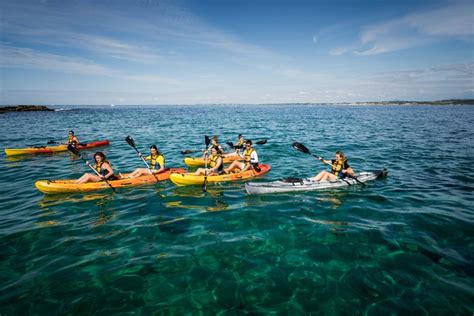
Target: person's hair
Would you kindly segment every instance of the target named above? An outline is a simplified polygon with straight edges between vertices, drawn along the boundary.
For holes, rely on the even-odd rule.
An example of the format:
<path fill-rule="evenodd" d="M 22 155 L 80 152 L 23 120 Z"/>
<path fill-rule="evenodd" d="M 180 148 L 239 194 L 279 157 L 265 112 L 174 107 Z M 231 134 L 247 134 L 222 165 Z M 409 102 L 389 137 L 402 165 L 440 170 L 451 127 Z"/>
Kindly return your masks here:
<path fill-rule="evenodd" d="M 158 155 L 160 154 L 160 153 L 156 145 L 154 144 L 150 146 L 150 152 L 151 150 L 151 149 L 155 149 Z"/>
<path fill-rule="evenodd" d="M 239 134 L 238 137 L 239 139 L 244 136 L 241 134 Z"/>
<path fill-rule="evenodd" d="M 211 138 L 214 140 L 217 142 L 218 142 L 218 138 L 217 135 L 215 135 Z"/>
<path fill-rule="evenodd" d="M 216 150 L 217 154 L 221 155 L 223 153 L 221 149 L 216 147 L 212 147 L 211 150 L 212 152 L 212 150 Z"/>
<path fill-rule="evenodd" d="M 74 135 L 74 131 L 72 130 L 70 130 L 69 133 Z"/>
<path fill-rule="evenodd" d="M 336 155 L 339 155 L 342 159 L 343 160 L 347 159 L 346 158 L 343 152 L 342 151 L 338 151 L 337 150 Z"/>
<path fill-rule="evenodd" d="M 252 141 L 250 140 L 248 140 L 244 143 L 252 145 Z"/>
<path fill-rule="evenodd" d="M 94 160 L 97 164 L 97 161 L 96 156 L 100 156 L 102 159 L 102 161 L 105 161 L 106 159 L 106 157 L 104 153 L 102 152 L 96 152 L 94 155 Z"/>

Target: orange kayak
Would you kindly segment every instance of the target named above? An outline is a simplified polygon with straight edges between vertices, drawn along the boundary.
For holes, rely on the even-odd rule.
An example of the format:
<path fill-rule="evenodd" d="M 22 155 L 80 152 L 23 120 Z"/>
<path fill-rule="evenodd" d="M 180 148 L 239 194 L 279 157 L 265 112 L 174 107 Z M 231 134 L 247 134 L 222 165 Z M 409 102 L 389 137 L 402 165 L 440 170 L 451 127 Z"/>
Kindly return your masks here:
<path fill-rule="evenodd" d="M 198 167 L 205 166 L 206 161 L 204 158 L 200 157 L 185 157 L 184 160 L 184 162 L 187 166 L 192 167 Z M 223 158 L 223 163 L 226 164 L 233 162 L 235 160 L 241 160 L 240 156 L 236 155 L 232 155 L 232 156 Z"/>
<path fill-rule="evenodd" d="M 61 144 L 62 145 L 50 146 L 38 146 L 23 148 L 12 149 L 10 148 L 5 149 L 6 156 L 19 155 L 27 154 L 48 153 L 52 153 L 56 152 L 67 151 L 67 145 Z M 86 149 L 103 146 L 109 145 L 109 140 L 104 140 L 98 141 L 91 142 L 81 145 L 76 146 L 77 149 Z"/>
<path fill-rule="evenodd" d="M 49 194 L 86 192 L 91 191 L 107 189 L 111 187 L 104 181 L 79 184 L 74 183 L 75 179 L 67 179 L 65 180 L 40 180 L 36 181 L 35 185 L 37 189 L 44 193 Z M 150 184 L 169 179 L 171 173 L 178 174 L 186 172 L 185 168 L 169 168 L 158 174 L 151 175 L 146 175 L 135 178 L 127 179 L 126 177 L 130 174 L 122 174 L 123 178 L 119 180 L 111 180 L 107 182 L 114 188 L 119 188 L 146 184 Z"/>

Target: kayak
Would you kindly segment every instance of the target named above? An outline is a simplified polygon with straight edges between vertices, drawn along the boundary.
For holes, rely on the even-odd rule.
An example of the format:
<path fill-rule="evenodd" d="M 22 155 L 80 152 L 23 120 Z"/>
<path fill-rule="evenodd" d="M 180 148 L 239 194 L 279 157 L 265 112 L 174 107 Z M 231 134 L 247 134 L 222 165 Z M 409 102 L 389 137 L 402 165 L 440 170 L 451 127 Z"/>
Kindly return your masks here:
<path fill-rule="evenodd" d="M 184 160 L 184 162 L 187 166 L 192 167 L 200 167 L 205 166 L 205 159 L 201 157 L 185 157 Z M 232 156 L 223 158 L 223 162 L 224 164 L 228 164 L 236 160 L 241 160 L 240 156 L 236 155 L 238 156 Z"/>
<path fill-rule="evenodd" d="M 248 170 L 243 172 L 226 174 L 210 176 L 207 177 L 207 182 L 212 183 L 232 181 L 237 181 L 241 180 L 250 179 L 266 173 L 271 169 L 270 165 L 266 164 L 259 164 L 260 172 L 257 172 L 253 170 Z M 177 174 L 179 173 L 174 173 L 170 175 L 170 180 L 175 184 L 179 186 L 190 185 L 203 185 L 205 176 L 196 176 L 192 173 L 185 173 Z"/>
<path fill-rule="evenodd" d="M 75 184 L 76 179 L 67 179 L 65 180 L 40 180 L 36 181 L 35 185 L 37 189 L 44 193 L 49 194 L 86 192 L 91 191 L 107 189 L 111 188 L 105 181 L 95 182 L 91 182 L 80 184 Z M 175 174 L 183 173 L 187 170 L 183 168 L 172 168 L 166 169 L 161 173 L 152 175 L 145 175 L 135 178 L 129 179 L 125 178 L 130 174 L 123 174 L 124 179 L 116 180 L 111 180 L 107 182 L 114 188 L 119 188 L 154 183 L 169 179 L 170 174 L 174 173 Z"/>
<path fill-rule="evenodd" d="M 45 153 L 52 153 L 56 152 L 67 151 L 67 145 L 61 144 L 62 145 L 50 146 L 37 146 L 24 148 L 10 149 L 9 148 L 5 149 L 5 153 L 9 156 L 16 155 L 30 154 Z M 91 142 L 81 145 L 76 146 L 77 149 L 87 149 L 96 147 L 109 145 L 109 140 L 104 140 L 98 141 Z"/>
<path fill-rule="evenodd" d="M 367 172 L 361 172 L 357 174 L 355 178 L 351 178 L 347 177 L 343 179 L 338 179 L 334 181 L 315 181 L 310 178 L 288 178 L 277 181 L 269 182 L 250 182 L 245 184 L 245 188 L 248 194 L 261 194 L 278 193 L 304 191 L 309 191 L 332 188 L 346 187 L 351 185 L 355 185 L 379 178 L 387 175 L 387 169 L 379 170 Z"/>

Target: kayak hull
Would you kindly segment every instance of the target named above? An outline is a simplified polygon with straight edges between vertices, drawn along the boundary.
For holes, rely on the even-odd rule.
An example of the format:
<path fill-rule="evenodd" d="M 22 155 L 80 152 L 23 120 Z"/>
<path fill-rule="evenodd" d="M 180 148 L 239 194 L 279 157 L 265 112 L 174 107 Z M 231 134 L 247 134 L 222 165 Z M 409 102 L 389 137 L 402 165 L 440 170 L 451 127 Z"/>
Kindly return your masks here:
<path fill-rule="evenodd" d="M 322 182 L 310 180 L 309 178 L 303 178 L 299 179 L 295 178 L 290 181 L 282 181 L 282 180 L 270 182 L 250 182 L 245 184 L 246 192 L 251 195 L 261 194 L 282 193 L 292 192 L 311 191 L 326 189 L 345 187 L 362 183 L 381 177 L 387 176 L 387 169 L 382 170 L 379 170 L 367 172 L 361 172 L 356 176 L 357 180 L 352 178 L 339 179 L 334 181 L 324 181 Z"/>
<path fill-rule="evenodd" d="M 56 152 L 67 151 L 67 145 L 61 144 L 63 145 L 51 146 L 41 146 L 22 148 L 12 149 L 6 148 L 5 152 L 7 156 L 20 155 L 30 154 L 47 153 L 52 153 Z M 75 148 L 79 149 L 86 149 L 103 146 L 109 145 L 109 140 L 98 141 L 90 142 L 82 146 L 80 145 Z"/>
<path fill-rule="evenodd" d="M 205 159 L 201 157 L 185 157 L 184 160 L 184 162 L 187 166 L 192 167 L 201 167 L 205 166 Z M 240 156 L 237 155 L 233 156 L 223 158 L 223 162 L 224 164 L 228 164 L 236 160 L 241 160 Z"/>
<path fill-rule="evenodd" d="M 212 183 L 234 181 L 244 180 L 254 178 L 263 174 L 267 173 L 271 169 L 270 165 L 266 164 L 260 164 L 259 166 L 261 170 L 257 172 L 253 170 L 248 170 L 244 172 L 235 173 L 227 174 L 212 176 L 207 176 L 207 182 Z M 175 184 L 179 186 L 194 185 L 203 185 L 205 176 L 196 176 L 192 173 L 184 173 L 180 174 L 174 173 L 170 175 L 170 180 Z"/>
<path fill-rule="evenodd" d="M 74 184 L 75 179 L 68 179 L 66 180 L 40 180 L 36 181 L 35 186 L 37 189 L 46 194 L 74 193 L 81 192 L 87 192 L 108 189 L 111 187 L 104 181 L 98 182 L 91 182 L 80 184 Z M 183 168 L 170 168 L 158 174 L 141 176 L 136 178 L 129 179 L 125 178 L 130 174 L 123 174 L 124 179 L 108 181 L 113 188 L 120 188 L 155 183 L 169 179 L 170 173 L 179 174 L 187 171 Z"/>

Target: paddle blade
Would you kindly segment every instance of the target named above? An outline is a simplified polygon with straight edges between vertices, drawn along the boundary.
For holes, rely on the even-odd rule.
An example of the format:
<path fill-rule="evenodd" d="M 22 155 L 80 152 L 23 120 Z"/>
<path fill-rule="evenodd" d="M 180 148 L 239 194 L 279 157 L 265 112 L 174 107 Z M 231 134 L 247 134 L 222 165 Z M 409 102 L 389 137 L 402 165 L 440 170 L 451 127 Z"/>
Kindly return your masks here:
<path fill-rule="evenodd" d="M 184 155 L 190 154 L 198 151 L 195 150 L 183 150 L 182 149 L 181 154 Z"/>
<path fill-rule="evenodd" d="M 206 149 L 208 147 L 210 143 L 210 139 L 209 136 L 205 135 L 205 141 Z"/>
<path fill-rule="evenodd" d="M 267 143 L 267 140 L 266 139 L 256 142 L 257 145 L 262 145 Z"/>
<path fill-rule="evenodd" d="M 50 140 L 46 143 L 49 144 L 54 144 L 57 142 L 53 140 Z"/>
<path fill-rule="evenodd" d="M 299 151 L 307 154 L 311 154 L 311 153 L 308 148 L 301 143 L 297 142 L 294 142 L 292 145 L 292 147 Z"/>
<path fill-rule="evenodd" d="M 68 145 L 67 148 L 69 151 L 75 155 L 80 157 L 81 156 L 77 148 L 72 145 Z"/>
<path fill-rule="evenodd" d="M 232 142 L 226 142 L 226 143 L 229 147 L 233 148 L 234 146 Z"/>
<path fill-rule="evenodd" d="M 133 139 L 129 136 L 128 135 L 125 139 L 126 142 L 131 146 L 135 148 L 135 143 Z"/>

